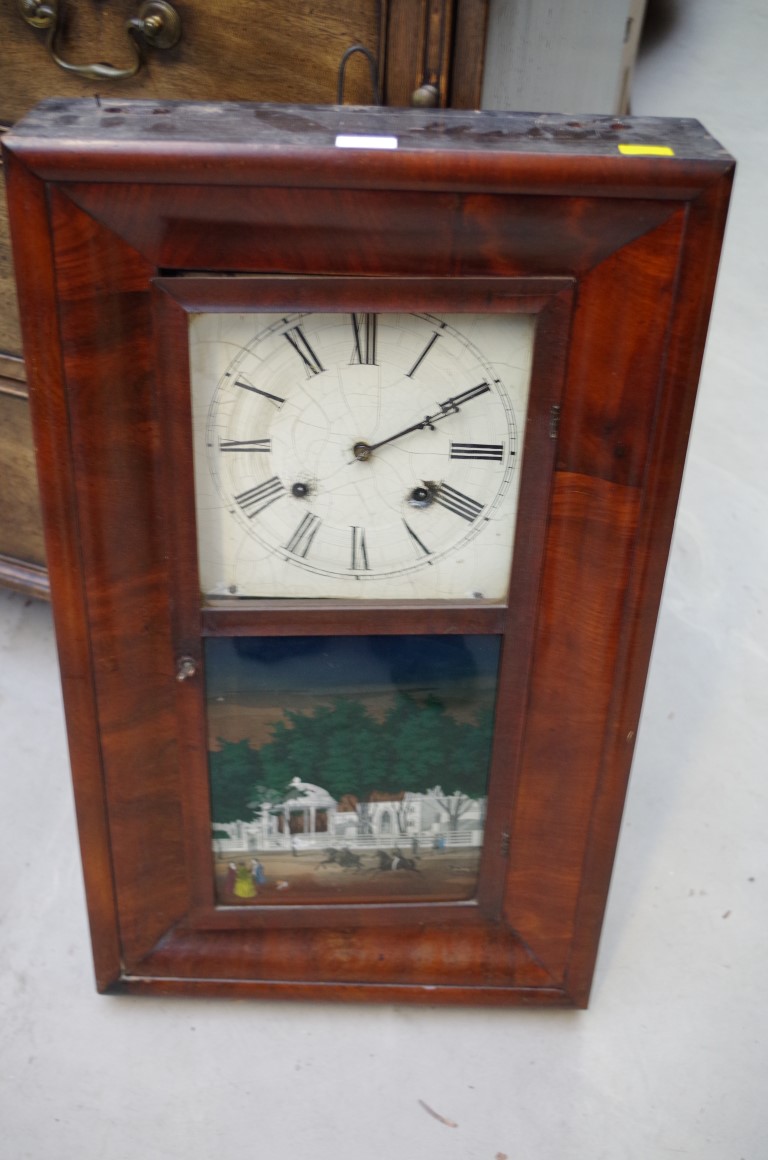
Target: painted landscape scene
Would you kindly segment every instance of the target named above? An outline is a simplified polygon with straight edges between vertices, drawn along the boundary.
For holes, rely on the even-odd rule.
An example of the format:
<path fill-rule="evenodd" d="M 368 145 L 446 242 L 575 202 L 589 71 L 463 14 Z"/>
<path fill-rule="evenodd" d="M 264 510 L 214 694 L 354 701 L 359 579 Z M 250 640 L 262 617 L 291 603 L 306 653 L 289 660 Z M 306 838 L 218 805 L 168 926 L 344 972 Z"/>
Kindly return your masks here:
<path fill-rule="evenodd" d="M 206 652 L 212 833 L 217 903 L 224 906 L 362 901 L 467 899 L 475 893 L 484 826 L 499 643 L 496 637 L 381 637 L 211 639 Z"/>

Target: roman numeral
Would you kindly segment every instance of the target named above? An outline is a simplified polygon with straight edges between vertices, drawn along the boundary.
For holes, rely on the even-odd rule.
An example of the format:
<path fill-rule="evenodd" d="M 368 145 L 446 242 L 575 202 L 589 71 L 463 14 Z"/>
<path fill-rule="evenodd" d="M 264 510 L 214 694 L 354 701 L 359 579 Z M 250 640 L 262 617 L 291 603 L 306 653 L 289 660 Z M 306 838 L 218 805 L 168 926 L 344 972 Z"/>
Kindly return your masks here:
<path fill-rule="evenodd" d="M 321 521 L 317 516 L 311 513 L 306 513 L 291 538 L 285 546 L 287 550 L 296 555 L 306 558 Z"/>
<path fill-rule="evenodd" d="M 475 460 L 501 462 L 503 457 L 503 444 L 489 444 L 473 443 L 451 442 L 450 458 L 460 460 Z"/>
<path fill-rule="evenodd" d="M 308 377 L 322 373 L 325 369 L 299 326 L 295 326 L 284 332 L 284 336 L 302 360 Z"/>
<path fill-rule="evenodd" d="M 239 378 L 235 380 L 235 385 L 241 388 L 258 394 L 266 398 L 275 404 L 278 409 L 283 405 L 285 399 L 255 386 L 243 378 Z"/>
<path fill-rule="evenodd" d="M 354 338 L 354 346 L 351 360 L 351 364 L 376 365 L 377 314 L 352 314 L 351 316 Z"/>
<path fill-rule="evenodd" d="M 483 509 L 484 505 L 458 491 L 447 484 L 443 483 L 434 491 L 434 501 L 467 521 L 471 522 L 479 516 Z"/>
<path fill-rule="evenodd" d="M 408 534 L 419 550 L 425 555 L 430 555 L 431 551 L 426 546 L 405 520 L 403 519 L 403 523 Z"/>
<path fill-rule="evenodd" d="M 437 340 L 441 335 L 435 331 L 422 353 L 416 361 L 409 372 L 407 372 L 406 377 L 412 377 L 423 361 L 426 357 Z"/>
<path fill-rule="evenodd" d="M 285 494 L 284 486 L 278 477 L 274 476 L 253 488 L 234 497 L 236 501 L 248 517 L 252 518 Z"/>
<path fill-rule="evenodd" d="M 356 571 L 369 570 L 369 566 L 367 552 L 364 528 L 353 526 L 351 529 L 351 561 L 350 566 L 351 570 Z"/>
<path fill-rule="evenodd" d="M 267 452 L 271 451 L 271 439 L 267 438 L 247 440 L 242 440 L 220 439 L 220 451 L 225 452 Z"/>

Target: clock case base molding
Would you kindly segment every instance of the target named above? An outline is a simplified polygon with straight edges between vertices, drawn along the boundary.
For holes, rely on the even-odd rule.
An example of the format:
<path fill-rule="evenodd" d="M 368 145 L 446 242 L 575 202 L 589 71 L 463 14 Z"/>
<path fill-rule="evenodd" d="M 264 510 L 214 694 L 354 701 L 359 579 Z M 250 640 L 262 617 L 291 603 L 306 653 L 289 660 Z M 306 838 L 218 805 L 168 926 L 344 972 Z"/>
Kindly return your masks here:
<path fill-rule="evenodd" d="M 135 102 L 44 102 L 5 137 L 4 148 L 48 556 L 97 981 L 102 991 L 437 1003 L 587 1005 L 675 512 L 734 166 L 732 158 L 694 121 L 437 111 Z M 184 315 L 195 308 L 259 310 L 270 301 L 280 309 L 530 311 L 538 318 L 509 595 L 505 601 L 201 601 L 198 586 Z M 497 633 L 503 641 L 486 831 L 476 897 L 461 902 L 219 906 L 213 896 L 203 696 L 199 679 L 176 680 L 179 657 L 201 662 L 204 639 L 230 635 L 414 634 Z M 336 148 L 341 135 L 397 138 L 397 149 Z"/>

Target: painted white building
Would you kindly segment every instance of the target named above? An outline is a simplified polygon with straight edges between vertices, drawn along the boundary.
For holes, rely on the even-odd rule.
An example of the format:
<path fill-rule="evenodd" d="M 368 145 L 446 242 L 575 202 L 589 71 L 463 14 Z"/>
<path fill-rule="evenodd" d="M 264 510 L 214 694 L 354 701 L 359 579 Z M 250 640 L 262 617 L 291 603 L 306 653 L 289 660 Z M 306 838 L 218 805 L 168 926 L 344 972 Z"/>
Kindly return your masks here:
<path fill-rule="evenodd" d="M 213 824 L 215 851 L 222 854 L 253 850 L 321 848 L 337 844 L 353 847 L 385 848 L 407 843 L 411 846 L 478 846 L 482 844 L 486 798 L 473 799 L 459 793 L 446 795 L 438 785 L 425 793 L 405 793 L 402 799 L 358 803 L 355 809 L 338 809 L 338 803 L 320 786 L 294 778 L 291 783 L 293 795 L 281 803 L 258 805 L 253 820 Z"/>

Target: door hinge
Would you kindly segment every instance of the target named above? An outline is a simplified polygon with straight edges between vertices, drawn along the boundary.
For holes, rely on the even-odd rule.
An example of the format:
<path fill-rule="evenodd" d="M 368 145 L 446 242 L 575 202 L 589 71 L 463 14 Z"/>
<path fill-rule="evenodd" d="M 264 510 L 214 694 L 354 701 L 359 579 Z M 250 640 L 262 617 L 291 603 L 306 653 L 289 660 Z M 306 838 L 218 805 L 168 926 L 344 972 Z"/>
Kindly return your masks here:
<path fill-rule="evenodd" d="M 551 439 L 555 439 L 558 437 L 560 422 L 561 406 L 558 404 L 552 406 L 550 414 L 549 434 Z"/>

